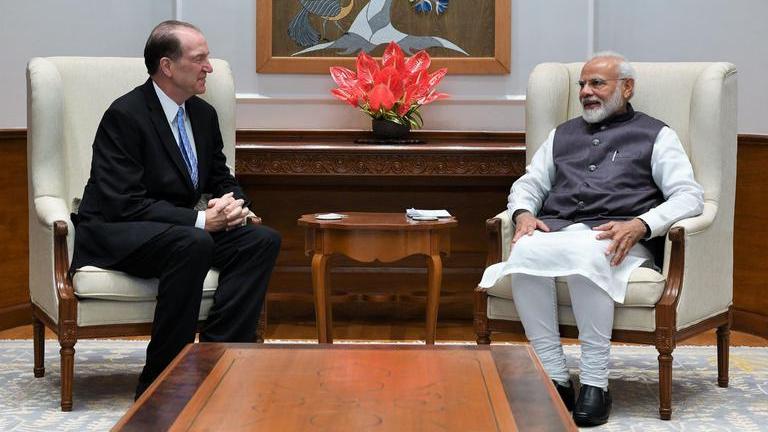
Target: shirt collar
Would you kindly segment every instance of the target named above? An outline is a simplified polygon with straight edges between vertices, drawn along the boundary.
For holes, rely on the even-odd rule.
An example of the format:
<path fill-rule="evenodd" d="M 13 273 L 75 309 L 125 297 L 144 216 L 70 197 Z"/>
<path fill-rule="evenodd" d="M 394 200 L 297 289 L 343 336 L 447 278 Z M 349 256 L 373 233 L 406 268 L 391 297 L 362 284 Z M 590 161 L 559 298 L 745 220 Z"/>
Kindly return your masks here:
<path fill-rule="evenodd" d="M 177 115 L 178 109 L 181 107 L 185 108 L 185 115 L 186 111 L 185 104 L 179 105 L 174 101 L 152 80 L 152 83 L 159 100 L 164 113 L 169 123 L 172 125 Z"/>

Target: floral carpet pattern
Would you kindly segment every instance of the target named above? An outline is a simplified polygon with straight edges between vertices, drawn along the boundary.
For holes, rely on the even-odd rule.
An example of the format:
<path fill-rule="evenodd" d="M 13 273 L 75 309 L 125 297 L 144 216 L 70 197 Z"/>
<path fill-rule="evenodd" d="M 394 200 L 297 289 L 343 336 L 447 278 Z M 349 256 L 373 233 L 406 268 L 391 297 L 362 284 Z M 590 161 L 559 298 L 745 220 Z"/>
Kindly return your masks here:
<path fill-rule="evenodd" d="M 671 421 L 658 420 L 657 352 L 651 347 L 629 346 L 613 346 L 610 389 L 613 395 L 613 409 L 610 422 L 591 431 L 768 431 L 768 348 L 732 347 L 730 353 L 730 388 L 717 387 L 716 347 L 698 346 L 679 346 L 674 350 L 673 379 L 673 416 Z M 74 395 L 74 411 L 65 413 L 59 410 L 60 390 L 59 347 L 55 340 L 47 340 L 45 357 L 46 375 L 42 378 L 34 378 L 32 372 L 33 363 L 32 342 L 28 340 L 0 341 L 0 431 L 101 431 L 110 429 L 131 406 L 137 377 L 143 365 L 147 341 L 101 340 L 82 340 L 76 344 Z M 565 346 L 572 374 L 578 373 L 578 346 Z M 285 343 L 290 341 L 267 341 Z"/>

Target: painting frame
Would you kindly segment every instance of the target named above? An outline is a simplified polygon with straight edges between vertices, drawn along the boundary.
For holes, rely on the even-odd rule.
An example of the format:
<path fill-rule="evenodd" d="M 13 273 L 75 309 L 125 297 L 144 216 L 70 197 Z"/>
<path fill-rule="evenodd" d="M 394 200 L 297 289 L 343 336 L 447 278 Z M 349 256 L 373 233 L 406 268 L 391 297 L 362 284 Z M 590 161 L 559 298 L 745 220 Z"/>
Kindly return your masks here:
<path fill-rule="evenodd" d="M 327 74 L 331 66 L 342 66 L 354 69 L 355 57 L 295 57 L 273 56 L 272 47 L 273 2 L 282 0 L 256 0 L 257 10 L 256 15 L 256 72 L 272 74 Z M 470 57 L 466 58 L 448 57 L 432 57 L 432 66 L 436 68 L 447 67 L 451 74 L 494 74 L 498 75 L 510 73 L 511 53 L 511 0 L 495 0 L 494 33 L 494 55 L 487 57 Z"/>

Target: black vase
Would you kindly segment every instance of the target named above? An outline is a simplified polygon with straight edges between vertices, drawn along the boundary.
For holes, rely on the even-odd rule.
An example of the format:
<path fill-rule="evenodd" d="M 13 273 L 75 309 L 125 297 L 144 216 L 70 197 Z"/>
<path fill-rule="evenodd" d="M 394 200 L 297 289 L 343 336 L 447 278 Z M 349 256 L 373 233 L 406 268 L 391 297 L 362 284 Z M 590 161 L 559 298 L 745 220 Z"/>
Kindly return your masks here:
<path fill-rule="evenodd" d="M 374 136 L 381 139 L 402 139 L 408 136 L 410 130 L 410 126 L 403 125 L 386 119 L 372 119 L 372 131 Z"/>

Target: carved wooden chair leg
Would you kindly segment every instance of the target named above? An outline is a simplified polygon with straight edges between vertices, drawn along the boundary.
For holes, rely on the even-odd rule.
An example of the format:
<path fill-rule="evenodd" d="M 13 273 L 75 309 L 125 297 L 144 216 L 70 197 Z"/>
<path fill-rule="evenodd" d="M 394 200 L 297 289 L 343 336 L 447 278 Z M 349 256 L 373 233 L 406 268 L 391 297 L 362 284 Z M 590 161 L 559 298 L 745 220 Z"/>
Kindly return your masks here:
<path fill-rule="evenodd" d="M 74 376 L 74 357 L 75 351 L 74 346 L 76 342 L 76 339 L 70 339 L 64 340 L 60 339 L 60 343 L 61 347 L 60 351 L 61 363 L 61 407 L 62 411 L 71 411 L 73 404 L 73 391 L 72 391 Z"/>
<path fill-rule="evenodd" d="M 491 333 L 489 329 L 487 313 L 487 293 L 485 290 L 478 287 L 475 291 L 475 298 L 474 323 L 474 327 L 476 334 L 476 344 L 491 344 Z"/>
<path fill-rule="evenodd" d="M 34 365 L 33 372 L 35 377 L 43 377 L 45 373 L 44 360 L 45 338 L 45 326 L 38 318 L 33 316 L 33 336 L 34 358 Z"/>
<path fill-rule="evenodd" d="M 730 322 L 717 328 L 716 332 L 717 336 L 718 369 L 718 385 L 721 387 L 728 387 L 729 381 L 729 350 Z"/>
<path fill-rule="evenodd" d="M 672 377 L 672 353 L 673 349 L 670 342 L 664 342 L 661 344 L 657 343 L 656 347 L 659 353 L 658 359 L 659 365 L 659 394 L 660 398 L 659 415 L 662 420 L 671 420 L 671 399 L 672 387 L 671 383 Z"/>

